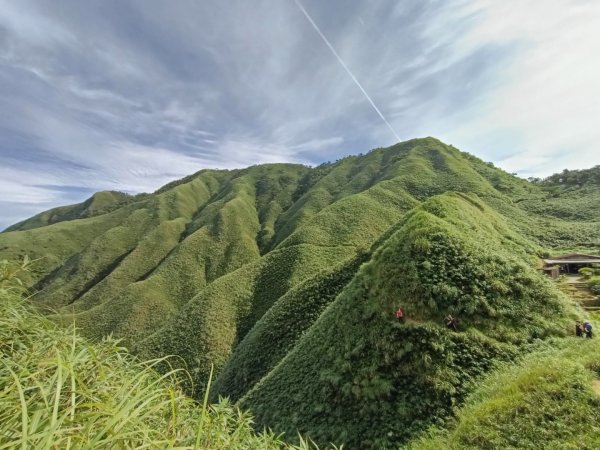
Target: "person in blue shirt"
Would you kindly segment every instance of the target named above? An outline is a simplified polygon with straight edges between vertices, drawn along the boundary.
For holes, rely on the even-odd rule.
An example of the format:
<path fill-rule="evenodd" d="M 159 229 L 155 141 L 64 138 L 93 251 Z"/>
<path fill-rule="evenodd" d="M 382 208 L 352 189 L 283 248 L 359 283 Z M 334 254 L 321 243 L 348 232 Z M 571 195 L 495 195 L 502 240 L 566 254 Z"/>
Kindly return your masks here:
<path fill-rule="evenodd" d="M 592 326 L 590 322 L 589 321 L 585 321 L 584 326 L 584 330 L 586 337 L 591 339 L 592 337 Z"/>

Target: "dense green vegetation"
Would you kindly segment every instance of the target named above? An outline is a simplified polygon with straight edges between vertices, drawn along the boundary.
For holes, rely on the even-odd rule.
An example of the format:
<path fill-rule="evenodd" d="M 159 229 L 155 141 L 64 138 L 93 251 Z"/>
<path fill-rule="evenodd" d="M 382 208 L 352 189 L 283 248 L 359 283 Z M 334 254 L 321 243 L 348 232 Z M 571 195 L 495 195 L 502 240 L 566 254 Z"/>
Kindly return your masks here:
<path fill-rule="evenodd" d="M 22 281 L 32 295 L 32 303 L 54 323 L 68 329 L 74 323 L 84 337 L 98 343 L 109 334 L 121 339 L 120 344 L 147 360 L 177 355 L 167 363 L 162 359 L 153 366 L 162 373 L 184 368 L 188 374 L 178 384 L 197 400 L 203 399 L 211 369 L 216 372 L 211 401 L 223 394 L 254 413 L 258 427 L 268 426 L 294 440 L 299 430 L 322 444 L 334 442 L 360 448 L 401 445 L 432 425 L 440 425 L 455 413 L 481 378 L 497 364 L 523 354 L 534 342 L 565 334 L 577 310 L 536 270 L 540 256 L 568 249 L 593 254 L 600 250 L 600 207 L 596 168 L 535 181 L 523 180 L 432 138 L 413 140 L 313 168 L 290 164 L 261 165 L 237 170 L 204 170 L 169 184 L 154 193 L 131 196 L 113 192 L 100 192 L 85 202 L 44 212 L 0 234 L 0 259 L 19 260 L 28 254 L 36 263 Z M 459 318 L 459 333 L 443 326 L 448 312 Z M 401 305 L 407 313 L 406 324 L 396 322 L 393 313 Z"/>
<path fill-rule="evenodd" d="M 6 231 L 22 231 L 49 225 L 54 223 L 96 216 L 106 214 L 127 204 L 132 203 L 145 197 L 145 193 L 137 196 L 131 196 L 125 193 L 114 191 L 104 191 L 97 193 L 82 203 L 73 205 L 55 208 L 41 213 L 33 217 L 9 227 Z"/>
<path fill-rule="evenodd" d="M 564 169 L 561 173 L 552 175 L 542 180 L 534 179 L 533 181 L 549 187 L 565 187 L 569 188 L 574 187 L 589 186 L 591 185 L 600 186 L 600 166 L 596 166 L 592 168 L 581 170 L 572 170 Z"/>
<path fill-rule="evenodd" d="M 351 280 L 360 266 L 366 259 L 367 254 L 361 254 L 349 262 L 337 267 L 333 271 L 320 273 L 290 290 L 259 320 L 238 346 L 222 371 L 213 388 L 215 393 L 224 392 L 233 400 L 237 400 L 284 358 L 302 336 L 318 318 L 327 305 L 334 299 Z"/>
<path fill-rule="evenodd" d="M 409 213 L 397 229 L 383 244 L 286 357 L 242 399 L 241 405 L 254 411 L 259 424 L 267 424 L 292 436 L 295 430 L 307 433 L 317 442 L 343 442 L 354 448 L 379 448 L 401 444 L 429 425 L 443 421 L 464 398 L 476 381 L 498 361 L 512 359 L 527 344 L 538 339 L 567 334 L 572 307 L 553 284 L 536 272 L 528 262 L 533 247 L 509 229 L 504 220 L 475 198 L 461 194 L 448 194 L 432 198 Z M 460 320 L 460 332 L 445 328 L 444 318 L 449 312 Z M 407 317 L 405 324 L 397 322 L 393 313 L 401 305 Z"/>
<path fill-rule="evenodd" d="M 543 180 L 537 179 L 533 180 L 536 186 L 540 187 L 540 193 L 530 198 L 523 198 L 524 205 L 531 211 L 560 219 L 588 221 L 597 222 L 600 215 L 600 200 L 600 166 L 585 170 L 565 170 L 561 173 L 553 175 Z"/>
<path fill-rule="evenodd" d="M 427 434 L 411 443 L 409 448 L 413 450 L 462 449 L 567 448 L 580 449 L 594 449 L 600 447 L 600 429 L 598 425 L 600 418 L 600 350 L 596 342 L 570 338 L 565 340 L 555 340 L 543 348 L 526 356 L 517 364 L 506 364 L 482 382 L 445 428 L 432 429 Z"/>
<path fill-rule="evenodd" d="M 31 305 L 19 295 L 6 289 L 0 289 L 0 441 L 0 448 L 46 449 L 63 448 L 143 448 L 246 449 L 251 448 L 272 449 L 313 448 L 308 441 L 302 441 L 298 447 L 286 444 L 269 432 L 255 433 L 252 427 L 252 418 L 226 401 L 216 404 L 202 406 L 182 394 L 177 381 L 183 374 L 171 372 L 161 376 L 152 369 L 158 361 L 140 362 L 131 356 L 112 339 L 91 345 L 76 334 L 74 329 L 62 329 L 31 310 Z"/>

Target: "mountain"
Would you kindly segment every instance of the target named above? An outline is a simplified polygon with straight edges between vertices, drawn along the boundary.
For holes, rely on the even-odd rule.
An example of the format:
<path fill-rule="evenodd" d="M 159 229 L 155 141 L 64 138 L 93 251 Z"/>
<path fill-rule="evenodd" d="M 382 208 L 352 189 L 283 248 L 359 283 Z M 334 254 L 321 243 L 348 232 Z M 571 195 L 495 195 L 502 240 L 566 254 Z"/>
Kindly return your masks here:
<path fill-rule="evenodd" d="M 0 233 L 0 259 L 17 259 L 26 255 L 38 261 L 27 279 L 35 304 L 58 324 L 75 324 L 83 335 L 95 341 L 111 333 L 135 353 L 146 358 L 177 355 L 170 365 L 186 367 L 191 375 L 188 391 L 199 398 L 213 366 L 217 376 L 210 396 L 226 395 L 254 413 L 259 426 L 265 425 L 294 439 L 297 430 L 321 443 L 333 442 L 366 448 L 403 443 L 427 427 L 444 420 L 463 402 L 476 381 L 496 363 L 522 353 L 532 341 L 562 335 L 576 310 L 535 268 L 540 256 L 556 249 L 580 249 L 593 254 L 600 246 L 600 213 L 596 180 L 563 188 L 548 181 L 525 181 L 433 138 L 416 139 L 312 168 L 290 164 L 259 165 L 237 170 L 204 170 L 148 194 L 131 197 L 116 193 L 100 193 L 82 204 L 50 210 Z M 459 319 L 460 333 L 446 329 L 442 321 L 449 312 Z M 401 305 L 407 313 L 406 323 L 397 323 L 393 313 Z"/>
<path fill-rule="evenodd" d="M 344 442 L 352 448 L 387 448 L 409 439 L 452 412 L 453 407 L 462 402 L 470 384 L 500 360 L 509 360 L 517 355 L 521 346 L 534 340 L 564 334 L 572 308 L 550 282 L 540 276 L 527 260 L 532 249 L 523 239 L 511 232 L 502 219 L 474 197 L 463 194 L 445 194 L 431 198 L 406 215 L 395 232 L 387 239 L 284 358 L 241 399 L 241 406 L 254 412 L 258 425 L 268 425 L 279 431 L 307 433 L 319 442 Z M 444 318 L 448 313 L 458 317 L 462 331 L 458 333 L 445 327 Z M 393 313 L 400 306 L 407 317 L 405 323 L 398 323 Z"/>

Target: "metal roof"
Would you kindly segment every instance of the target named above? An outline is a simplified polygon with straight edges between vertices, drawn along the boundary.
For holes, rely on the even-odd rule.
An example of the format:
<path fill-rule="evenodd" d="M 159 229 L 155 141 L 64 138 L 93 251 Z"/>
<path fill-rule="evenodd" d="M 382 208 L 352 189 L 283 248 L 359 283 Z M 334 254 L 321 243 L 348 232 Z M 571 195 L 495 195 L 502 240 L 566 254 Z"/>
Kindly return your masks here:
<path fill-rule="evenodd" d="M 566 254 L 558 256 L 550 257 L 547 259 L 552 260 L 585 260 L 592 259 L 600 261 L 600 256 L 580 253 L 572 253 L 570 254 Z"/>
<path fill-rule="evenodd" d="M 545 264 L 591 264 L 600 263 L 600 259 L 545 259 L 543 260 Z"/>

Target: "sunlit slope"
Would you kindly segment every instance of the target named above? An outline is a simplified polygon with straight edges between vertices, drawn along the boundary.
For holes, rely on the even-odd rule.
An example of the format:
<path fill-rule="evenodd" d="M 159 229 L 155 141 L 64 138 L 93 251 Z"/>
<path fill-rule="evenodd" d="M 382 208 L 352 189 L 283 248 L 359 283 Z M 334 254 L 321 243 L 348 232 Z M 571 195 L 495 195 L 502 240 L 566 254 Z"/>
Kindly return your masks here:
<path fill-rule="evenodd" d="M 534 209 L 532 202 L 547 192 L 541 186 L 519 179 L 433 138 L 413 140 L 313 168 L 290 164 L 261 165 L 239 170 L 205 170 L 169 184 L 154 193 L 129 198 L 115 193 L 99 193 L 85 203 L 43 213 L 14 227 L 22 230 L 0 234 L 0 258 L 41 257 L 27 283 L 36 292 L 35 302 L 53 312 L 54 319 L 65 324 L 75 321 L 85 335 L 95 338 L 111 333 L 150 355 L 178 352 L 200 380 L 214 361 L 217 368 L 223 367 L 237 345 L 268 311 L 296 287 L 314 277 L 326 277 L 367 250 L 408 213 L 427 199 L 450 191 L 476 194 L 491 210 L 501 213 L 511 230 L 517 230 L 510 239 L 524 247 L 540 245 L 532 253 L 552 246 L 593 248 L 600 238 L 600 225 L 594 217 L 589 220 L 559 219 Z M 225 391 L 241 396 L 283 356 L 281 349 L 255 367 L 238 356 L 259 351 L 244 344 L 225 372 L 239 364 L 251 373 L 247 377 L 223 375 L 218 381 Z M 281 337 L 282 348 L 291 348 L 298 336 Z M 263 343 L 266 335 L 257 328 L 251 338 Z"/>
<path fill-rule="evenodd" d="M 600 361 L 600 350 L 596 342 L 571 338 L 562 341 L 555 340 L 544 348 L 528 355 L 516 364 L 506 364 L 483 380 L 458 413 L 455 419 L 448 422 L 446 428 L 434 429 L 407 447 L 413 450 L 437 450 L 441 448 L 452 450 L 473 449 L 520 448 L 591 449 L 600 448 L 600 398 L 598 384 Z"/>
<path fill-rule="evenodd" d="M 97 337 L 109 332 L 133 339 L 154 331 L 176 311 L 208 284 L 226 274 L 260 258 L 260 249 L 256 237 L 273 225 L 271 210 L 285 207 L 285 202 L 290 199 L 295 179 L 306 168 L 286 165 L 269 170 L 260 167 L 234 173 L 225 183 L 216 184 L 216 189 L 210 189 L 201 177 L 176 186 L 156 196 L 155 212 L 159 215 L 158 224 L 144 233 L 123 233 L 134 241 L 134 249 L 113 249 L 117 262 L 88 290 L 77 296 L 72 304 L 60 311 L 66 320 L 77 320 L 86 335 Z M 75 295 L 76 274 L 64 277 L 65 283 L 50 282 L 48 291 L 43 293 L 44 300 Z M 278 183 L 259 197 L 257 186 L 259 183 Z M 89 278 L 83 271 L 81 283 Z M 117 255 L 123 250 L 127 253 L 124 258 Z M 101 242 L 115 242 L 112 238 Z M 65 288 L 73 290 L 66 293 Z"/>
<path fill-rule="evenodd" d="M 95 194 L 84 202 L 77 204 L 55 208 L 41 213 L 28 219 L 9 227 L 6 231 L 21 231 L 45 226 L 60 222 L 86 218 L 106 214 L 119 208 L 129 203 L 132 203 L 143 198 L 144 194 L 135 197 L 121 192 L 111 191 L 103 191 Z"/>
<path fill-rule="evenodd" d="M 570 305 L 549 281 L 532 268 L 530 259 L 537 246 L 517 235 L 505 220 L 476 197 L 462 194 L 445 194 L 429 200 L 406 215 L 393 234 L 375 253 L 371 261 L 361 267 L 356 276 L 280 363 L 241 400 L 241 404 L 253 411 L 260 426 L 265 425 L 293 437 L 298 429 L 321 442 L 347 443 L 351 448 L 376 448 L 397 446 L 422 429 L 448 416 L 469 390 L 472 381 L 489 369 L 494 361 L 512 358 L 522 345 L 534 339 L 564 334 Z M 449 312 L 460 320 L 460 332 L 456 333 L 445 328 L 443 319 Z M 407 314 L 406 324 L 396 322 L 394 311 L 401 305 Z"/>
<path fill-rule="evenodd" d="M 110 212 L 120 197 L 111 203 L 112 194 L 97 193 L 87 205 L 88 211 L 96 203 L 104 204 L 94 209 L 94 217 L 70 220 L 64 214 L 57 223 L 28 230 L 0 234 L 0 254 L 9 257 L 27 254 L 33 258 L 43 257 L 31 282 L 39 292 L 37 298 L 40 303 L 56 310 L 67 306 L 70 314 L 79 314 L 108 302 L 135 303 L 148 301 L 157 314 L 173 312 L 200 291 L 206 284 L 280 246 L 303 244 L 330 246 L 344 245 L 367 248 L 380 234 L 429 193 L 451 188 L 493 192 L 492 188 L 474 171 L 470 172 L 458 152 L 433 139 L 412 140 L 386 150 L 378 149 L 364 156 L 346 158 L 336 163 L 313 169 L 296 165 L 268 165 L 233 171 L 204 171 L 166 186 L 153 195 L 142 196 Z M 101 332 L 109 331 L 113 326 L 110 312 L 99 311 Z M 83 205 L 74 205 L 70 210 L 80 210 Z M 50 212 L 43 217 L 59 217 Z M 110 211 L 101 214 L 103 206 Z"/>
<path fill-rule="evenodd" d="M 387 150 L 377 150 L 362 158 L 348 158 L 340 162 L 313 185 L 276 223 L 274 242 L 281 240 L 260 262 L 248 264 L 230 275 L 216 280 L 194 298 L 157 333 L 134 347 L 148 357 L 174 353 L 181 356 L 197 384 L 203 384 L 212 363 L 218 370 L 227 362 L 235 346 L 267 311 L 290 289 L 317 273 L 330 271 L 330 267 L 354 257 L 360 251 L 367 249 L 387 230 L 420 202 L 414 196 L 427 197 L 418 190 L 430 193 L 449 188 L 477 190 L 483 195 L 499 195 L 480 175 L 468 168 L 456 150 L 446 147 L 438 141 L 429 139 Z M 236 392 L 223 391 L 235 396 L 246 390 L 281 357 L 281 353 L 273 352 L 263 368 L 252 367 L 252 376 L 239 375 L 244 379 Z M 261 275 L 280 272 L 279 265 L 287 268 L 292 260 L 291 270 L 276 277 Z M 427 173 L 420 179 L 414 175 L 419 163 Z M 436 172 L 440 186 L 434 189 Z M 252 362 L 244 360 L 242 365 L 253 366 Z M 283 344 L 288 338 L 280 337 L 279 341 Z M 216 383 L 225 382 L 227 374 Z M 91 322 L 98 323 L 98 319 L 94 316 Z M 267 268 L 259 273 L 257 267 Z M 164 312 L 163 318 L 170 317 Z"/>

